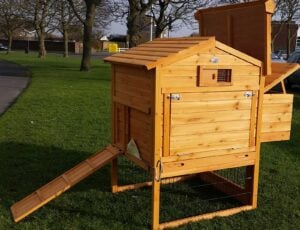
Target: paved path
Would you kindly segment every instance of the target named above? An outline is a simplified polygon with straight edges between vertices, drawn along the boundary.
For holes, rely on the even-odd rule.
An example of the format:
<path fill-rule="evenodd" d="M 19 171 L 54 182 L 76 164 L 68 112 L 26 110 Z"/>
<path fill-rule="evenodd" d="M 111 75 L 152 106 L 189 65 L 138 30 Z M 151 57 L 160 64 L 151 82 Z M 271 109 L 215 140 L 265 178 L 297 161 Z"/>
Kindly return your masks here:
<path fill-rule="evenodd" d="M 29 75 L 29 71 L 25 68 L 14 63 L 9 62 L 1 60 L 0 61 L 0 115 L 3 114 L 16 99 L 28 85 L 30 80 Z"/>

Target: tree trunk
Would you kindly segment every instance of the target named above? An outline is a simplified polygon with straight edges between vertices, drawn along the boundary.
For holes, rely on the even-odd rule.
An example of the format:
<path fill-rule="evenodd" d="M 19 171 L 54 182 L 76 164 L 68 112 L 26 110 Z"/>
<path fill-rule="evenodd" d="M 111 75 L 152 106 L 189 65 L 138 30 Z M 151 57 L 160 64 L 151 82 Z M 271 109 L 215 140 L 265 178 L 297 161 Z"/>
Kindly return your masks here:
<path fill-rule="evenodd" d="M 13 38 L 12 34 L 10 33 L 9 32 L 8 41 L 8 49 L 7 53 L 8 55 L 11 51 L 12 44 Z"/>
<path fill-rule="evenodd" d="M 139 36 L 138 25 L 136 25 L 136 16 L 132 15 L 131 14 L 128 18 L 127 24 L 128 32 L 129 48 L 130 48 L 134 47 L 138 45 Z"/>
<path fill-rule="evenodd" d="M 92 45 L 92 31 L 95 17 L 96 7 L 95 3 L 87 3 L 86 18 L 84 25 L 83 45 L 83 53 L 81 62 L 81 66 L 80 71 L 89 71 L 91 66 Z"/>
<path fill-rule="evenodd" d="M 67 29 L 64 29 L 63 35 L 64 41 L 64 55 L 63 55 L 66 59 L 69 55 L 68 46 L 68 39 L 69 41 L 68 37 L 68 33 Z"/>
<path fill-rule="evenodd" d="M 291 34 L 290 23 L 292 22 L 288 22 L 287 25 L 287 59 L 289 58 L 291 51 L 291 45 L 290 47 L 291 39 Z"/>
<path fill-rule="evenodd" d="M 163 29 L 158 26 L 157 25 L 155 32 L 155 36 L 156 38 L 160 38 L 164 30 L 165 29 Z"/>
<path fill-rule="evenodd" d="M 43 32 L 41 32 L 38 37 L 39 37 L 39 55 L 37 55 L 41 58 L 45 58 L 47 54 L 45 46 L 45 36 Z"/>

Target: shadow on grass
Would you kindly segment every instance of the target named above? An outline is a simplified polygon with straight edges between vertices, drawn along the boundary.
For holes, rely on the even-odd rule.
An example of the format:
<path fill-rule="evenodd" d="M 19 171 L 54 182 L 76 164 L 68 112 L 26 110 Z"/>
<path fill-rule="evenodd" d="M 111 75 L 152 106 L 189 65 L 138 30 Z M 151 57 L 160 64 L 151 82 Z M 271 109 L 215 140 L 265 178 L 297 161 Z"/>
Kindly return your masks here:
<path fill-rule="evenodd" d="M 13 142 L 0 143 L 0 160 L 1 164 L 0 171 L 1 178 L 0 187 L 0 196 L 2 201 L 9 205 L 18 200 L 24 197 L 63 173 L 82 161 L 92 154 L 88 153 L 70 150 L 66 150 L 51 146 L 43 146 L 31 145 Z M 95 189 L 105 191 L 109 191 L 110 187 L 110 175 L 109 166 L 104 166 L 104 167 L 74 188 L 75 191 L 84 191 L 90 189 Z"/>

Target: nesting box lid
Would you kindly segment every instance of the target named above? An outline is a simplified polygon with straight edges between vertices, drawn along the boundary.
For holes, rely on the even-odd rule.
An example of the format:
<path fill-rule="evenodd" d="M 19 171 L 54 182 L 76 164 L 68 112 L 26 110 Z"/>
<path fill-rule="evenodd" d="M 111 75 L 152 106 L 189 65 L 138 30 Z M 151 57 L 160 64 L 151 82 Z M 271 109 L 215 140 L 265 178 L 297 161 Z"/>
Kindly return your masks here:
<path fill-rule="evenodd" d="M 230 47 L 222 43 L 215 40 L 215 37 L 185 37 L 181 38 L 168 38 L 156 39 L 152 41 L 142 44 L 136 47 L 130 49 L 124 52 L 118 53 L 109 57 L 105 58 L 104 60 L 109 62 L 130 65 L 144 66 L 149 70 L 155 68 L 160 65 L 168 65 L 193 55 L 201 53 L 201 51 L 207 50 L 216 47 L 253 64 L 254 65 L 261 67 L 262 63 L 258 60 L 252 57 Z"/>

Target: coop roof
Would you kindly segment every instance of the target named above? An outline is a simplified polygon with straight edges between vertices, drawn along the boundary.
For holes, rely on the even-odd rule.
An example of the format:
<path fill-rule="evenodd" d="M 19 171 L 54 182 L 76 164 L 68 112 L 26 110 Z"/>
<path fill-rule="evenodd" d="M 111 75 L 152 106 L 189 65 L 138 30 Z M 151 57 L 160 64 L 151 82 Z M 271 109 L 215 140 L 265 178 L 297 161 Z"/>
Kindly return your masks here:
<path fill-rule="evenodd" d="M 217 41 L 216 41 L 214 37 L 185 37 L 183 38 L 169 38 L 157 39 L 140 45 L 123 52 L 115 54 L 104 59 L 104 60 L 109 62 L 122 64 L 142 66 L 146 67 L 149 70 L 154 68 L 160 65 L 167 65 L 191 56 L 206 50 L 216 47 L 253 64 L 258 66 L 262 66 L 261 61 L 254 58 Z"/>
<path fill-rule="evenodd" d="M 264 91 L 265 92 L 269 91 L 271 89 L 282 81 L 294 72 L 300 68 L 300 65 L 296 63 L 272 63 L 272 74 L 266 76 Z"/>

